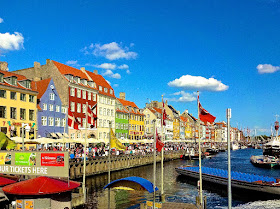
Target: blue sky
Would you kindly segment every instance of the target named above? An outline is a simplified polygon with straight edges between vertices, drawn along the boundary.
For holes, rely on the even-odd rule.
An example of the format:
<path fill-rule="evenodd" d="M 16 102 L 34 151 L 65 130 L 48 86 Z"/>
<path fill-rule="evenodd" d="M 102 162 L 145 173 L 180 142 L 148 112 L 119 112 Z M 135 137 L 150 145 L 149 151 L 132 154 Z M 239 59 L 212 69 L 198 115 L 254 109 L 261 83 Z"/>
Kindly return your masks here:
<path fill-rule="evenodd" d="M 280 0 L 184 0 L 170 1 L 164 0 L 144 1 L 128 0 L 118 1 L 90 0 L 80 1 L 19 1 L 1 1 L 0 18 L 0 61 L 8 61 L 10 71 L 30 67 L 36 61 L 45 64 L 47 58 L 79 68 L 84 67 L 92 72 L 95 68 L 109 81 L 115 90 L 116 96 L 125 91 L 127 100 L 133 101 L 142 109 L 149 100 L 161 100 L 161 94 L 172 105 L 181 112 L 186 109 L 197 117 L 196 91 L 200 90 L 200 100 L 204 108 L 217 117 L 216 121 L 226 121 L 226 108 L 232 108 L 231 126 L 256 129 L 258 134 L 270 134 L 270 127 L 275 120 L 275 115 L 280 113 L 279 87 L 280 61 Z"/>

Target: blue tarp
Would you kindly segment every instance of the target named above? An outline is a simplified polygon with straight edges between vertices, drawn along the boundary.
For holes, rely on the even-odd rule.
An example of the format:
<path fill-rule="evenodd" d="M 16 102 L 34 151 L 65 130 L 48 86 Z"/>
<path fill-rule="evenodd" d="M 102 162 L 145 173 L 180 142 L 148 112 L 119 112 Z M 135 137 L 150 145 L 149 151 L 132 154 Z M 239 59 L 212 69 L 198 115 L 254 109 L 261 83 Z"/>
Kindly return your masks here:
<path fill-rule="evenodd" d="M 153 188 L 153 184 L 148 180 L 140 177 L 132 176 L 131 177 L 121 178 L 123 179 L 118 179 L 114 181 L 113 181 L 105 186 L 104 189 L 108 188 L 121 187 L 119 186 L 127 187 L 131 188 L 135 190 L 145 190 L 151 193 L 154 191 Z M 157 189 L 159 188 L 155 187 L 155 191 L 159 190 Z"/>

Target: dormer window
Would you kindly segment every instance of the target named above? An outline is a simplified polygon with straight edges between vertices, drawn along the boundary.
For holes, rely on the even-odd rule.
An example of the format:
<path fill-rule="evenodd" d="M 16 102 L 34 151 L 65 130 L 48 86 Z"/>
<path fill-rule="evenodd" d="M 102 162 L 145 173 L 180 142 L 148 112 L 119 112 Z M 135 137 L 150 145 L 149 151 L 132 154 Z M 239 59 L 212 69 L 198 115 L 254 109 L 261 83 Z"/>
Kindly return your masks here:
<path fill-rule="evenodd" d="M 11 85 L 15 85 L 16 87 L 17 83 L 17 77 L 13 76 L 12 78 L 11 76 Z"/>
<path fill-rule="evenodd" d="M 31 81 L 30 80 L 26 80 L 25 82 L 26 84 L 26 88 L 29 88 L 30 90 L 31 86 Z"/>
<path fill-rule="evenodd" d="M 1 72 L 0 74 L 0 82 L 3 83 L 4 81 L 4 76 Z"/>
<path fill-rule="evenodd" d="M 94 88 L 94 82 L 93 81 L 89 81 L 87 82 L 90 87 Z"/>
<path fill-rule="evenodd" d="M 74 81 L 77 83 L 80 83 L 81 79 L 80 81 L 80 77 L 74 77 Z"/>
<path fill-rule="evenodd" d="M 71 82 L 73 82 L 73 75 L 69 74 L 66 74 L 65 77 Z"/>
<path fill-rule="evenodd" d="M 87 80 L 86 79 L 82 79 L 81 82 L 83 85 L 87 85 Z"/>
<path fill-rule="evenodd" d="M 104 88 L 104 92 L 107 93 L 108 91 L 108 89 L 106 88 Z"/>
<path fill-rule="evenodd" d="M 110 90 L 110 94 L 112 95 L 113 94 L 113 90 L 111 88 Z"/>
<path fill-rule="evenodd" d="M 99 91 L 102 91 L 102 86 L 99 86 Z"/>

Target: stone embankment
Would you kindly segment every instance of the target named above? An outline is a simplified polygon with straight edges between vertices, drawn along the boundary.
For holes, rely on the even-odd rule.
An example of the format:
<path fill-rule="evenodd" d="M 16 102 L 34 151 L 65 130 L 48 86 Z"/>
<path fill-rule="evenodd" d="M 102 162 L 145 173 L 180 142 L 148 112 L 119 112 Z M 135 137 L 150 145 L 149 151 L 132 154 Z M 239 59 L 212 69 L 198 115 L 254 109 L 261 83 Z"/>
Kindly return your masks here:
<path fill-rule="evenodd" d="M 149 153 L 151 154 L 143 155 L 127 155 L 111 156 L 111 171 L 115 171 L 127 169 L 141 166 L 148 165 L 153 163 L 153 153 Z M 108 157 L 98 157 L 93 159 L 87 160 L 86 165 L 86 176 L 91 176 L 99 174 L 108 172 L 108 166 L 109 164 Z M 72 161 L 70 161 L 70 166 L 69 164 L 70 170 L 70 179 L 74 179 L 81 178 L 83 175 L 83 161 L 81 160 L 80 162 Z M 164 161 L 168 161 L 176 159 L 179 159 L 180 157 L 184 152 L 183 150 L 178 150 L 180 151 L 165 151 L 164 154 Z M 157 162 L 161 162 L 161 153 L 157 153 Z"/>

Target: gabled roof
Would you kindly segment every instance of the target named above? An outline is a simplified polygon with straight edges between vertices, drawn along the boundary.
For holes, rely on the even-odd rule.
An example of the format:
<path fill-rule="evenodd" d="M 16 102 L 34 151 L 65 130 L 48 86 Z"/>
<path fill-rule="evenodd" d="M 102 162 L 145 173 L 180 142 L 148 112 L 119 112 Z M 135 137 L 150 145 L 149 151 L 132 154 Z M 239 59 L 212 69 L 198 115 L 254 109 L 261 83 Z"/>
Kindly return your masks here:
<path fill-rule="evenodd" d="M 80 70 L 76 68 L 72 67 L 69 66 L 52 60 L 52 61 L 61 73 L 62 74 L 64 75 L 71 74 L 71 75 L 81 77 L 79 78 L 84 79 L 89 80 L 86 74 L 84 73 Z"/>
<path fill-rule="evenodd" d="M 6 78 L 13 77 L 11 76 L 17 77 L 17 81 L 19 81 L 30 80 L 25 77 L 25 76 L 10 72 L 6 71 L 0 70 L 0 73 L 3 74 L 4 81 L 2 84 L 0 81 L 0 85 L 2 85 L 16 88 L 32 91 L 36 91 L 35 83 L 32 80 L 31 83 L 31 88 L 26 88 L 17 82 L 17 84 L 16 85 L 12 85 L 6 82 L 5 79 Z"/>
<path fill-rule="evenodd" d="M 115 97 L 113 88 L 110 85 L 105 79 L 102 75 L 96 74 L 92 72 L 86 70 L 86 72 L 92 79 L 97 85 L 97 88 L 100 94 L 106 95 L 108 96 Z M 103 86 L 102 91 L 99 90 L 99 86 Z M 108 89 L 108 91 L 106 92 L 104 91 L 104 87 Z M 112 94 L 110 93 L 110 89 L 112 90 Z"/>
<path fill-rule="evenodd" d="M 35 83 L 37 86 L 37 90 L 39 93 L 37 96 L 38 99 L 40 99 L 44 94 L 47 89 L 48 86 L 51 80 L 51 78 L 47 78 L 49 79 L 39 80 L 41 81 L 36 81 Z"/>
<path fill-rule="evenodd" d="M 141 115 L 145 115 L 142 113 L 141 113 L 139 109 L 135 103 L 130 101 L 125 100 L 117 98 L 117 99 L 123 106 L 128 107 L 132 107 L 132 108 L 130 111 L 128 108 L 129 113 Z M 135 108 L 138 110 L 134 111 L 134 109 Z"/>

